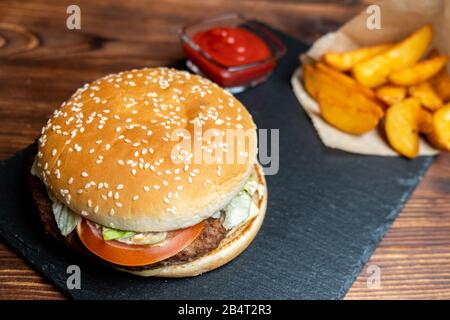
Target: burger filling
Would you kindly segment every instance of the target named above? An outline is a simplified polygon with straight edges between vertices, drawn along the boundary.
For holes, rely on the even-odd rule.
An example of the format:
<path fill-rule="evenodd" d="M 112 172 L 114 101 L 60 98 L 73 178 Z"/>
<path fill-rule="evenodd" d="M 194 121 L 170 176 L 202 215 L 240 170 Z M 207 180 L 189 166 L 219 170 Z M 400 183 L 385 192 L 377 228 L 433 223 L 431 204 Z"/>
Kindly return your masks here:
<path fill-rule="evenodd" d="M 191 261 L 205 254 L 218 247 L 221 241 L 259 213 L 257 202 L 264 192 L 264 186 L 260 185 L 252 174 L 241 191 L 221 210 L 215 213 L 212 217 L 197 225 L 184 229 L 167 232 L 138 232 L 115 229 L 100 225 L 84 219 L 58 200 L 48 191 L 48 197 L 51 201 L 51 210 L 60 234 L 68 239 L 73 239 L 72 233 L 76 228 L 79 239 L 87 249 L 107 262 L 136 270 Z M 33 167 L 32 174 L 37 175 Z"/>

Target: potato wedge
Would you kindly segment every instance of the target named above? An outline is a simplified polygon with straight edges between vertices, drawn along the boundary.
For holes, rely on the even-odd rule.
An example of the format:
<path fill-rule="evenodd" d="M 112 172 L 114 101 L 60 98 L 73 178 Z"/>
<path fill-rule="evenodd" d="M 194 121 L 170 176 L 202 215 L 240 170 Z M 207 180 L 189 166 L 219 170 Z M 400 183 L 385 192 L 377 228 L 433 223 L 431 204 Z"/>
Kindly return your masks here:
<path fill-rule="evenodd" d="M 355 135 L 360 135 L 372 130 L 378 125 L 379 121 L 383 115 L 382 111 L 378 105 L 363 95 L 354 91 L 347 91 L 339 90 L 335 91 L 327 90 L 323 90 L 319 92 L 317 99 L 323 119 L 331 125 L 340 130 Z"/>
<path fill-rule="evenodd" d="M 450 152 L 450 103 L 448 103 L 433 114 L 432 125 L 432 131 L 427 137 L 430 142 L 436 147 Z"/>
<path fill-rule="evenodd" d="M 392 105 L 399 102 L 405 98 L 406 96 L 407 90 L 405 87 L 399 86 L 388 85 L 384 85 L 376 89 L 375 93 L 376 97 L 388 105 Z"/>
<path fill-rule="evenodd" d="M 437 75 L 430 79 L 430 83 L 437 94 L 445 103 L 450 101 L 450 77 L 446 67 L 444 67 L 439 71 Z M 429 57 L 434 57 L 439 56 L 439 51 L 435 48 L 430 52 Z"/>
<path fill-rule="evenodd" d="M 443 106 L 443 102 L 437 94 L 432 87 L 429 82 L 425 82 L 409 87 L 408 91 L 411 97 L 417 98 L 424 107 L 432 111 L 436 110 Z"/>
<path fill-rule="evenodd" d="M 318 93 L 320 88 L 320 80 L 318 80 L 318 74 L 316 70 L 312 65 L 308 64 L 304 64 L 303 67 L 303 82 L 306 90 L 310 96 L 317 100 Z"/>
<path fill-rule="evenodd" d="M 399 43 L 395 45 L 391 48 L 374 57 L 356 64 L 352 69 L 353 76 L 361 84 L 371 88 L 381 85 L 387 82 L 387 77 L 393 72 L 413 65 L 420 59 L 427 49 L 432 39 L 433 33 L 431 25 L 428 24 L 418 30 Z"/>
<path fill-rule="evenodd" d="M 362 85 L 358 83 L 351 77 L 341 72 L 331 68 L 324 64 L 319 62 L 320 63 L 316 63 L 315 67 L 319 70 L 327 74 L 331 77 L 335 79 L 335 80 L 344 84 L 350 86 L 354 87 L 354 89 L 359 91 L 371 98 L 375 98 L 375 94 L 373 90 Z"/>
<path fill-rule="evenodd" d="M 323 55 L 323 61 L 332 67 L 338 70 L 343 71 L 348 71 L 357 63 L 367 59 L 371 58 L 380 53 L 392 47 L 392 44 L 382 44 L 378 45 L 359 48 L 351 51 L 338 53 L 334 52 L 328 52 Z"/>
<path fill-rule="evenodd" d="M 325 91 L 320 91 L 318 97 L 318 102 L 321 110 L 321 114 L 325 121 L 340 130 L 351 134 L 360 135 L 373 130 L 378 125 L 380 118 L 377 112 L 375 112 L 370 107 L 358 104 L 351 100 L 351 97 L 336 97 L 336 95 Z"/>
<path fill-rule="evenodd" d="M 419 127 L 418 128 L 419 132 L 424 134 L 428 134 L 432 132 L 433 114 L 425 109 L 423 108 L 421 108 L 419 123 Z"/>
<path fill-rule="evenodd" d="M 396 85 L 409 86 L 414 85 L 429 79 L 435 75 L 447 64 L 448 60 L 448 56 L 438 56 L 425 60 L 421 61 L 414 65 L 408 68 L 403 69 L 392 73 L 388 76 L 389 81 Z"/>
<path fill-rule="evenodd" d="M 450 100 L 450 77 L 448 73 L 447 72 L 446 68 L 443 68 L 436 76 L 431 79 L 430 78 L 430 83 L 437 94 L 444 102 L 449 102 Z"/>
<path fill-rule="evenodd" d="M 390 144 L 397 152 L 406 157 L 411 158 L 416 157 L 419 151 L 419 128 L 421 117 L 421 106 L 419 101 L 414 98 L 408 98 L 392 106 L 387 110 L 385 120 L 385 128 L 387 137 Z"/>
<path fill-rule="evenodd" d="M 319 69 L 309 65 L 304 65 L 304 83 L 307 91 L 319 104 L 322 117 L 331 125 L 345 132 L 353 134 L 362 134 L 375 128 L 381 118 L 383 117 L 384 113 L 381 106 L 362 92 L 355 89 L 353 82 L 347 79 L 339 77 L 328 72 L 323 68 Z"/>

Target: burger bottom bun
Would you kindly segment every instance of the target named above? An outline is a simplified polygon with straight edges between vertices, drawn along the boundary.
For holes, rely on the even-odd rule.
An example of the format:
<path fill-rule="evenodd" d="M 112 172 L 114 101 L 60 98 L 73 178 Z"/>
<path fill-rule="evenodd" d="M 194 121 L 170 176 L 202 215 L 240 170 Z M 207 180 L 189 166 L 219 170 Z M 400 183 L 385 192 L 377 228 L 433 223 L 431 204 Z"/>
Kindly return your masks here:
<path fill-rule="evenodd" d="M 174 278 L 191 277 L 196 276 L 220 267 L 231 261 L 246 249 L 255 237 L 259 230 L 264 219 L 267 203 L 267 187 L 262 168 L 259 164 L 255 164 L 255 172 L 257 176 L 258 183 L 264 185 L 264 192 L 260 197 L 258 201 L 259 214 L 234 230 L 230 230 L 229 235 L 222 241 L 218 247 L 206 255 L 187 263 L 140 271 L 135 271 L 118 268 L 118 270 L 128 272 L 137 275 L 147 277 L 151 276 L 158 277 Z"/>

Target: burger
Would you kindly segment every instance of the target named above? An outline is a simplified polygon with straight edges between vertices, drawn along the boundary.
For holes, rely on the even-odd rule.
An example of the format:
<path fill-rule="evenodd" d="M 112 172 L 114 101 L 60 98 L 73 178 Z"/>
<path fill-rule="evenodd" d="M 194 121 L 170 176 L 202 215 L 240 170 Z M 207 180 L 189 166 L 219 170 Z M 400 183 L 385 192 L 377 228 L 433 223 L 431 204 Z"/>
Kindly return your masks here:
<path fill-rule="evenodd" d="M 33 200 L 46 231 L 60 241 L 93 260 L 123 271 L 143 276 L 176 277 L 195 276 L 222 266 L 233 259 L 249 246 L 259 230 L 265 215 L 267 192 L 263 171 L 257 161 L 256 127 L 249 112 L 238 100 L 215 84 L 199 76 L 169 68 L 147 68 L 112 74 L 86 85 L 79 89 L 55 111 L 41 131 L 29 176 L 29 184 Z"/>

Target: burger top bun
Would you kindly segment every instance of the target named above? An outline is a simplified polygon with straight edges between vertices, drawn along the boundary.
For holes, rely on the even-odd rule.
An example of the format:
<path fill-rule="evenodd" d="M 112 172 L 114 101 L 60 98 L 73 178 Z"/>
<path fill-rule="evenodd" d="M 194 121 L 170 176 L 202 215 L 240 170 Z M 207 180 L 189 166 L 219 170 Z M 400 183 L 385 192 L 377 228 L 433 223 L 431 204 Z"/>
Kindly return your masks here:
<path fill-rule="evenodd" d="M 226 205 L 242 188 L 252 170 L 256 157 L 256 128 L 249 113 L 237 99 L 207 79 L 186 72 L 165 68 L 148 68 L 112 74 L 88 84 L 81 88 L 53 114 L 41 132 L 36 165 L 37 172 L 53 196 L 77 213 L 96 223 L 114 228 L 139 232 L 175 230 L 193 225 L 207 218 Z"/>

